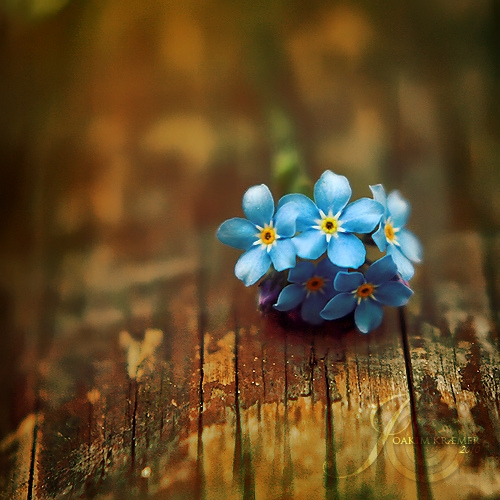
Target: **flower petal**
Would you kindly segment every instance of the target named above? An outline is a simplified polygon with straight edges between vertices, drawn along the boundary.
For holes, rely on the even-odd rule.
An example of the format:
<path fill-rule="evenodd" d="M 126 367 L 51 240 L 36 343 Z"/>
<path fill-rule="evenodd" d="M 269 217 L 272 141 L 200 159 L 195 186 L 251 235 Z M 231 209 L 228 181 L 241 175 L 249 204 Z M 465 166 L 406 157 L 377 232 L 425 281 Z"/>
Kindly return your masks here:
<path fill-rule="evenodd" d="M 346 268 L 358 268 L 365 262 L 366 250 L 362 242 L 354 234 L 338 233 L 336 237 L 332 237 L 328 245 L 328 258 L 336 265 Z"/>
<path fill-rule="evenodd" d="M 413 291 L 402 283 L 397 281 L 389 281 L 376 288 L 373 294 L 376 300 L 385 305 L 397 307 L 405 305 L 413 293 Z"/>
<path fill-rule="evenodd" d="M 311 293 L 304 301 L 301 308 L 301 313 L 302 319 L 311 324 L 315 325 L 320 324 L 324 321 L 320 314 L 325 305 L 327 301 L 326 297 L 320 293 Z"/>
<path fill-rule="evenodd" d="M 293 283 L 304 284 L 313 274 L 315 270 L 315 267 L 313 263 L 308 261 L 301 261 L 294 267 L 289 271 L 288 281 Z"/>
<path fill-rule="evenodd" d="M 296 229 L 296 220 L 300 213 L 300 208 L 296 203 L 291 202 L 284 205 L 279 209 L 277 211 L 274 220 L 274 226 L 276 230 L 277 234 L 283 237 L 291 237 L 295 235 Z"/>
<path fill-rule="evenodd" d="M 396 265 L 390 255 L 387 255 L 376 261 L 371 265 L 366 273 L 366 280 L 370 283 L 377 285 L 381 284 L 390 280 L 396 276 L 398 270 Z"/>
<path fill-rule="evenodd" d="M 341 318 L 352 312 L 356 307 L 356 298 L 353 294 L 349 293 L 340 293 L 331 299 L 326 305 L 320 314 L 324 319 L 331 320 Z"/>
<path fill-rule="evenodd" d="M 310 229 L 299 234 L 291 239 L 297 250 L 297 254 L 299 257 L 313 260 L 318 258 L 325 252 L 327 245 L 326 240 L 326 236 L 322 231 L 315 229 Z"/>
<path fill-rule="evenodd" d="M 274 201 L 271 193 L 269 189 L 264 183 L 260 185 L 252 186 L 244 194 L 242 203 L 244 212 L 247 218 L 253 223 L 262 227 L 266 224 L 269 224 L 274 214 Z"/>
<path fill-rule="evenodd" d="M 339 293 L 334 289 L 334 281 L 333 279 L 329 277 L 330 278 L 325 278 L 325 281 L 322 290 L 322 295 L 324 295 L 328 301 L 331 298 Z M 326 304 L 326 299 L 325 302 Z"/>
<path fill-rule="evenodd" d="M 421 262 L 422 258 L 423 250 L 420 242 L 416 236 L 411 232 L 406 229 L 402 229 L 397 235 L 397 239 L 400 245 L 400 249 L 403 254 L 409 259 L 414 262 Z"/>
<path fill-rule="evenodd" d="M 316 272 L 320 275 L 324 277 L 334 279 L 338 272 L 347 270 L 335 265 L 327 258 L 325 258 L 318 263 L 316 267 Z"/>
<path fill-rule="evenodd" d="M 387 246 L 387 241 L 385 233 L 385 226 L 382 222 L 376 232 L 372 234 L 372 238 L 381 252 L 385 251 Z"/>
<path fill-rule="evenodd" d="M 246 251 L 238 260 L 235 267 L 235 273 L 236 277 L 243 281 L 246 286 L 254 285 L 267 271 L 270 267 L 271 261 L 267 251 L 259 245 L 260 246 L 255 246 Z"/>
<path fill-rule="evenodd" d="M 370 189 L 372 192 L 374 200 L 380 203 L 381 203 L 384 208 L 384 213 L 387 209 L 387 196 L 384 188 L 382 184 L 378 184 L 376 185 L 369 185 Z"/>
<path fill-rule="evenodd" d="M 404 256 L 398 248 L 394 245 L 388 245 L 387 250 L 387 254 L 392 257 L 397 267 L 398 271 L 401 275 L 404 280 L 409 280 L 413 276 L 414 272 L 414 268 L 412 264 L 409 259 Z"/>
<path fill-rule="evenodd" d="M 339 272 L 336 277 L 334 282 L 334 286 L 337 291 L 342 292 L 350 292 L 355 290 L 365 282 L 364 275 L 358 272 L 350 272 L 352 273 L 344 272 Z"/>
<path fill-rule="evenodd" d="M 314 221 L 320 218 L 319 210 L 318 209 L 313 201 L 305 195 L 296 193 L 298 194 L 289 194 L 282 197 L 278 204 L 278 209 L 279 209 L 286 204 L 292 202 L 298 206 L 300 211 L 296 222 L 298 231 L 305 231 L 315 224 Z"/>
<path fill-rule="evenodd" d="M 410 213 L 410 205 L 407 200 L 404 199 L 399 191 L 395 190 L 390 193 L 387 198 L 387 203 L 388 215 L 390 215 L 395 227 L 400 228 L 406 224 Z"/>
<path fill-rule="evenodd" d="M 380 325 L 383 318 L 383 310 L 381 306 L 371 299 L 363 299 L 356 309 L 355 314 L 355 324 L 362 333 L 367 333 Z"/>
<path fill-rule="evenodd" d="M 246 219 L 240 218 L 232 218 L 221 224 L 217 231 L 217 237 L 222 243 L 239 249 L 246 250 L 251 247 L 258 238 L 259 231 L 254 224 Z"/>
<path fill-rule="evenodd" d="M 363 233 L 371 232 L 379 222 L 384 212 L 384 207 L 377 201 L 367 198 L 362 198 L 349 204 L 342 213 L 339 218 L 342 223 L 342 228 L 350 232 Z"/>
<path fill-rule="evenodd" d="M 301 286 L 296 284 L 292 284 L 287 286 L 283 289 L 279 295 L 277 302 L 274 306 L 277 310 L 283 311 L 287 311 L 292 309 L 299 305 L 304 299 L 306 295 L 306 290 Z"/>
<path fill-rule="evenodd" d="M 317 207 L 323 211 L 326 215 L 331 210 L 334 216 L 346 206 L 352 194 L 352 190 L 346 177 L 339 175 L 327 170 L 321 176 L 314 186 L 314 197 Z"/>
<path fill-rule="evenodd" d="M 271 249 L 269 255 L 275 268 L 279 272 L 294 267 L 296 263 L 296 249 L 290 238 L 277 240 Z"/>

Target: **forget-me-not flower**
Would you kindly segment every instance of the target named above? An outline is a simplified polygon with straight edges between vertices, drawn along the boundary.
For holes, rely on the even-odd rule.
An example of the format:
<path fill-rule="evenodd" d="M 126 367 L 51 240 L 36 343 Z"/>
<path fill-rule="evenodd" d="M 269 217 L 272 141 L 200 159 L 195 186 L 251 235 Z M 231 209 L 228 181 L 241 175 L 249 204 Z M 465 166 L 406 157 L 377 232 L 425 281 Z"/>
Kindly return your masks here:
<path fill-rule="evenodd" d="M 378 201 L 384 208 L 384 213 L 379 227 L 372 237 L 380 251 L 386 251 L 393 259 L 403 279 L 408 280 L 414 275 L 414 269 L 412 262 L 419 263 L 422 259 L 422 248 L 420 242 L 414 234 L 405 228 L 410 212 L 410 204 L 401 195 L 397 190 L 393 191 L 387 196 L 384 188 L 381 184 L 370 186 L 374 200 Z"/>
<path fill-rule="evenodd" d="M 320 313 L 323 318 L 329 320 L 340 318 L 354 311 L 354 317 L 356 325 L 361 332 L 366 333 L 380 325 L 383 317 L 382 305 L 395 306 L 405 305 L 412 294 L 412 290 L 399 281 L 393 280 L 397 275 L 398 270 L 391 256 L 387 255 L 372 264 L 366 272 L 366 278 L 361 272 L 338 272 L 334 282 L 334 286 L 338 294 L 331 299 Z"/>
<path fill-rule="evenodd" d="M 277 272 L 294 267 L 296 260 L 296 251 L 291 239 L 296 231 L 297 208 L 294 203 L 290 203 L 277 210 L 276 215 L 274 199 L 267 185 L 261 184 L 250 188 L 244 193 L 242 205 L 244 213 L 248 219 L 234 218 L 225 221 L 218 229 L 217 236 L 220 241 L 228 245 L 245 251 L 236 263 L 235 274 L 247 286 L 254 284 L 266 273 L 272 263 Z"/>
<path fill-rule="evenodd" d="M 358 268 L 364 263 L 366 255 L 365 246 L 354 233 L 370 233 L 380 221 L 385 208 L 377 201 L 367 198 L 362 198 L 348 205 L 352 192 L 347 178 L 327 170 L 321 176 L 314 186 L 314 202 L 305 195 L 297 194 L 290 194 L 283 197 L 279 206 L 283 206 L 290 201 L 298 205 L 300 212 L 297 219 L 297 229 L 301 233 L 292 238 L 297 250 L 297 256 L 307 259 L 317 259 L 326 251 L 331 262 L 339 267 L 350 268 Z"/>
<path fill-rule="evenodd" d="M 283 288 L 274 307 L 280 311 L 289 311 L 301 305 L 300 311 L 302 319 L 307 322 L 313 324 L 319 324 L 323 322 L 323 318 L 319 314 L 329 300 L 337 293 L 334 288 L 333 283 L 337 273 L 345 270 L 332 264 L 329 260 L 325 258 L 316 265 L 314 263 L 307 261 L 300 262 L 293 268 L 289 272 L 288 280 L 291 284 Z"/>

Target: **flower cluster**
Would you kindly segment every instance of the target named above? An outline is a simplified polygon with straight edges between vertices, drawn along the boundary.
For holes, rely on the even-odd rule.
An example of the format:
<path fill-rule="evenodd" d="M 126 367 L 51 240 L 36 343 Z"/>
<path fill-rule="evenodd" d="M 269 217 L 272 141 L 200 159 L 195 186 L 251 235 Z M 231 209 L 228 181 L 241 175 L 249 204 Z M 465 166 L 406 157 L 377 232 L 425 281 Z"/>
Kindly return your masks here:
<path fill-rule="evenodd" d="M 217 231 L 217 237 L 221 242 L 244 251 L 235 266 L 235 275 L 247 286 L 253 285 L 263 277 L 270 279 L 269 269 L 279 272 L 288 271 L 288 284 L 281 288 L 273 306 L 280 311 L 300 310 L 302 320 L 314 325 L 354 313 L 355 324 L 361 332 L 366 333 L 380 325 L 383 315 L 382 305 L 400 306 L 405 304 L 413 293 L 406 283 L 414 274 L 413 264 L 422 260 L 422 248 L 417 238 L 406 227 L 411 205 L 396 190 L 387 195 L 382 185 L 369 186 L 374 196 L 350 202 L 352 191 L 347 178 L 326 170 L 314 186 L 314 201 L 303 194 L 289 194 L 282 197 L 276 207 L 270 189 L 264 184 L 252 187 L 243 195 L 243 212 L 247 218 L 233 218 L 224 222 Z M 366 258 L 366 247 L 359 235 L 370 235 L 378 250 L 386 254 L 370 265 Z M 368 267 L 365 273 L 361 272 L 363 267 Z"/>

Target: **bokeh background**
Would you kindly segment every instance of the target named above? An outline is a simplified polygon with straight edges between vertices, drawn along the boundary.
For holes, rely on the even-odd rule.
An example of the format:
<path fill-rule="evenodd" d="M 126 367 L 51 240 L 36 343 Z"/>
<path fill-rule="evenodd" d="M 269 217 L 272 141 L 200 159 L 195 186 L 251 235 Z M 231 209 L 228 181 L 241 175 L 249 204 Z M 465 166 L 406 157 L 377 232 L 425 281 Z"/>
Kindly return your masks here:
<path fill-rule="evenodd" d="M 414 206 L 410 227 L 426 245 L 449 231 L 475 231 L 488 238 L 500 230 L 500 3 L 495 0 L 387 0 L 383 1 L 267 0 L 241 1 L 219 0 L 0 0 L 0 324 L 2 397 L 0 435 L 13 429 L 35 397 L 38 362 L 54 341 L 87 331 L 116 332 L 129 316 L 151 318 L 161 294 L 153 295 L 145 285 L 157 279 L 182 275 L 196 259 L 198 234 L 213 232 L 222 220 L 240 214 L 241 195 L 250 184 L 267 182 L 278 197 L 286 188 L 286 165 L 298 165 L 302 186 L 328 168 L 349 178 L 356 197 L 371 195 L 367 185 L 382 182 L 388 190 L 399 188 Z"/>

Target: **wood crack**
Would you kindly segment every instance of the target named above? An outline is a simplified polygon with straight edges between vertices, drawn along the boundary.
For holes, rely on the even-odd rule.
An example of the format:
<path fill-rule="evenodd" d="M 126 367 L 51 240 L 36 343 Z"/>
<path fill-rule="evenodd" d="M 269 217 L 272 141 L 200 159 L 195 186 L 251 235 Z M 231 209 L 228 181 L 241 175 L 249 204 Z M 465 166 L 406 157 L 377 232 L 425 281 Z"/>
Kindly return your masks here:
<path fill-rule="evenodd" d="M 239 328 L 236 320 L 235 332 L 234 355 L 235 388 L 235 445 L 233 465 L 233 480 L 235 480 L 241 485 L 242 454 L 242 434 L 241 419 L 240 406 L 239 369 L 238 348 L 240 339 L 239 338 Z"/>
<path fill-rule="evenodd" d="M 206 287 L 207 278 L 205 268 L 202 264 L 197 275 L 198 305 L 198 332 L 199 358 L 198 405 L 197 428 L 197 447 L 196 470 L 196 477 L 194 493 L 194 498 L 199 499 L 203 498 L 204 482 L 203 453 L 203 419 L 204 397 L 204 386 L 205 343 L 204 334 L 206 329 L 207 321 L 206 298 L 207 298 Z M 203 235 L 200 242 L 200 255 L 207 255 Z"/>
<path fill-rule="evenodd" d="M 132 416 L 132 426 L 131 449 L 131 472 L 133 478 L 134 476 L 135 463 L 136 453 L 136 435 L 137 421 L 138 399 L 138 382 L 135 378 L 131 383 L 134 384 L 134 404 Z"/>
<path fill-rule="evenodd" d="M 288 336 L 285 331 L 284 342 L 284 364 L 285 368 L 284 373 L 284 431 L 283 454 L 284 463 L 283 470 L 283 500 L 292 498 L 293 476 L 293 472 L 290 446 L 289 429 L 289 395 L 288 391 L 289 389 L 288 370 L 287 368 L 289 363 L 288 356 Z"/>
<path fill-rule="evenodd" d="M 339 498 L 337 473 L 337 469 L 334 440 L 334 433 L 332 409 L 332 403 L 330 393 L 330 382 L 328 374 L 328 351 L 324 361 L 324 376 L 326 392 L 326 434 L 325 439 L 326 443 L 324 471 L 324 479 L 325 483 L 326 497 L 328 500 L 332 499 Z"/>
<path fill-rule="evenodd" d="M 28 484 L 28 488 L 27 499 L 31 500 L 35 497 L 33 496 L 34 490 L 34 484 L 36 461 L 36 457 L 38 441 L 38 431 L 39 427 L 38 416 L 38 412 L 35 415 L 35 424 L 33 428 L 33 434 L 31 454 L 30 463 Z"/>
<path fill-rule="evenodd" d="M 411 422 L 413 435 L 416 442 L 414 446 L 414 454 L 417 479 L 417 494 L 419 500 L 432 500 L 432 495 L 425 465 L 425 460 L 417 418 L 416 398 L 414 389 L 413 370 L 411 360 L 411 353 L 409 345 L 405 311 L 404 307 L 398 308 L 403 347 L 408 388 L 410 402 Z"/>

